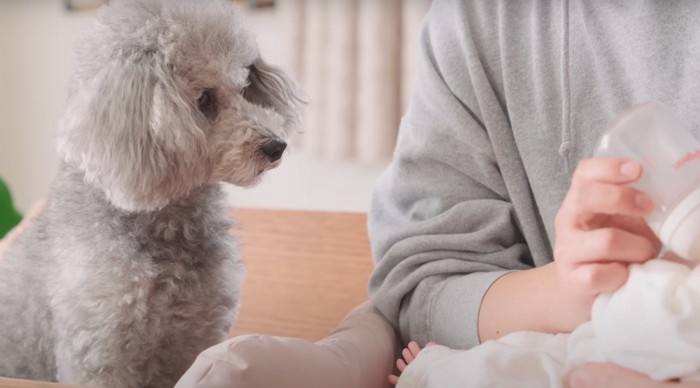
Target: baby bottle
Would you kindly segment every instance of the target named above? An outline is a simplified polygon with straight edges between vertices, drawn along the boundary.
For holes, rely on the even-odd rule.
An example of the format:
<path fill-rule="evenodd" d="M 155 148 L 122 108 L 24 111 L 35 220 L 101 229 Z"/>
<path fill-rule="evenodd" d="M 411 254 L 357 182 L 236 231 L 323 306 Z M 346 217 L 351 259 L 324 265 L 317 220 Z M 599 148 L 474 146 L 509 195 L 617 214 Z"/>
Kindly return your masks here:
<path fill-rule="evenodd" d="M 615 119 L 599 140 L 595 150 L 595 156 L 625 158 L 639 161 L 643 167 L 642 177 L 631 185 L 650 195 L 655 203 L 655 211 L 646 218 L 647 222 L 665 246 L 685 259 L 700 261 L 700 143 L 691 133 L 687 131 L 667 106 L 653 101 L 633 106 Z"/>

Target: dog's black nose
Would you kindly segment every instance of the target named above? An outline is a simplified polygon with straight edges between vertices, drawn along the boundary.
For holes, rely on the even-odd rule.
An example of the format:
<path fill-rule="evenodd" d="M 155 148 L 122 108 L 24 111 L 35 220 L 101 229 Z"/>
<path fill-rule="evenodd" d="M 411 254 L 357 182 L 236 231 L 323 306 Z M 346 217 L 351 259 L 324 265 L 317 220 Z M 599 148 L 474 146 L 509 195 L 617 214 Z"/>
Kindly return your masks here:
<path fill-rule="evenodd" d="M 268 158 L 271 162 L 275 162 L 281 158 L 283 153 L 286 148 L 287 144 L 283 141 L 274 139 L 268 141 L 262 145 L 262 151 Z"/>

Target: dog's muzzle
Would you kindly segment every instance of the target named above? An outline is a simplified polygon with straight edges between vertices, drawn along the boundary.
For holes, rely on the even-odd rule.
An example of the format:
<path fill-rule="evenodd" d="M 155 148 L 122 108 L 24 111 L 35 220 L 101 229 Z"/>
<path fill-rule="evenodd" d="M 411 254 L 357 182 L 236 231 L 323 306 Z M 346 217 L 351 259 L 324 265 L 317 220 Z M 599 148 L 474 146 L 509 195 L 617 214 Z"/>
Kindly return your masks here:
<path fill-rule="evenodd" d="M 287 146 L 286 142 L 277 139 L 273 139 L 266 142 L 261 146 L 261 150 L 271 163 L 281 159 L 281 158 Z"/>

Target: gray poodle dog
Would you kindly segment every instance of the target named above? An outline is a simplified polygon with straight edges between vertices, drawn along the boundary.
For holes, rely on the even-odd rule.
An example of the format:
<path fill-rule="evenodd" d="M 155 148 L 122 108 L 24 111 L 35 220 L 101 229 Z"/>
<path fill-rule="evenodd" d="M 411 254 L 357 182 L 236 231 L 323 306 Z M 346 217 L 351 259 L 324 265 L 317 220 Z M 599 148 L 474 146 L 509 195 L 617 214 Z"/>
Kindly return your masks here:
<path fill-rule="evenodd" d="M 288 137 L 299 125 L 301 104 L 295 84 L 280 71 L 262 61 L 253 37 L 245 30 L 235 8 L 224 0 L 113 0 L 99 12 L 95 22 L 78 46 L 76 71 L 69 92 L 67 108 L 58 133 L 58 148 L 62 164 L 51 190 L 47 208 L 9 248 L 0 262 L 0 375 L 105 387 L 172 387 L 201 351 L 226 338 L 236 312 L 244 272 L 219 182 L 247 186 L 255 184 L 264 172 L 279 165 Z"/>

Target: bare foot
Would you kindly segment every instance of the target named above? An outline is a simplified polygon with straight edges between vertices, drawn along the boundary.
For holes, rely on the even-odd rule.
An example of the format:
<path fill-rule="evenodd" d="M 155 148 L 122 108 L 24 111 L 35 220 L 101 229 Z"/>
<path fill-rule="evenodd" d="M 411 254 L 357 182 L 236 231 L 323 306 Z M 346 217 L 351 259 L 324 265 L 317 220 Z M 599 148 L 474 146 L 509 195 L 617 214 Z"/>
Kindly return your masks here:
<path fill-rule="evenodd" d="M 403 357 L 396 361 L 396 365 L 400 373 L 404 371 L 407 366 L 417 357 L 419 352 L 422 350 L 418 344 L 414 341 L 411 341 L 406 348 L 403 349 L 402 354 Z M 396 385 L 398 382 L 399 376 L 393 374 L 388 376 L 388 380 L 392 385 Z M 430 346 L 435 345 L 435 342 L 428 342 L 425 346 Z"/>

